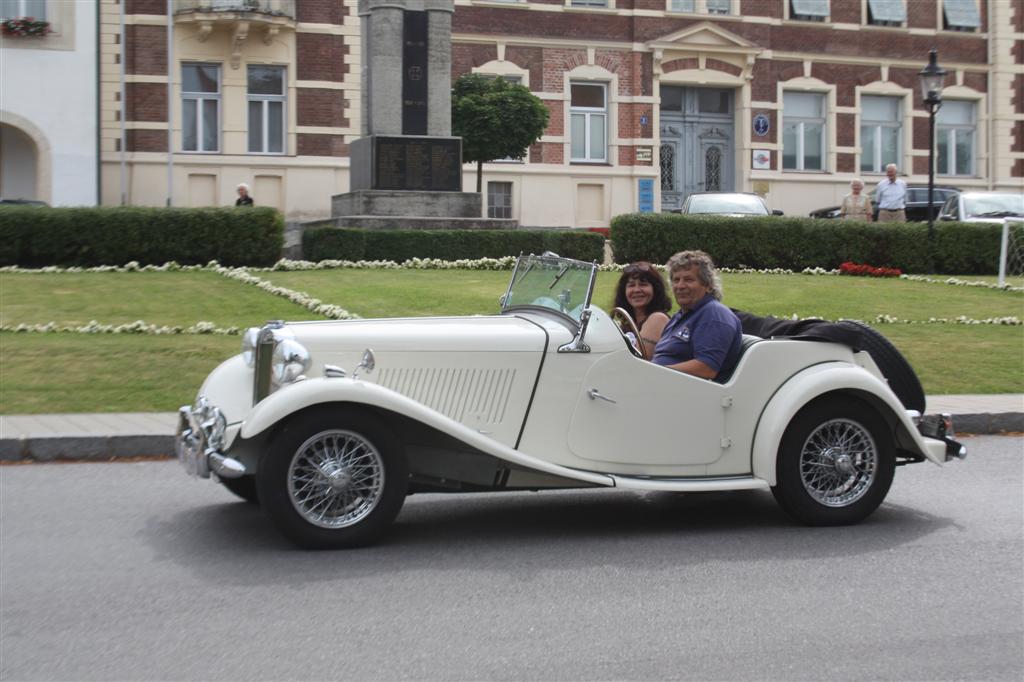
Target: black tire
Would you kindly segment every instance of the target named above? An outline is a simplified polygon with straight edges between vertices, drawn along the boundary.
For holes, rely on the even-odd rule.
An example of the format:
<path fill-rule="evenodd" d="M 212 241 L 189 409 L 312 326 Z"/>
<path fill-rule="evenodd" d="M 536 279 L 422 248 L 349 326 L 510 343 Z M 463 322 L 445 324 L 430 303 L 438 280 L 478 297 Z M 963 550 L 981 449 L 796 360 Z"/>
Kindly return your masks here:
<path fill-rule="evenodd" d="M 874 409 L 856 399 L 836 396 L 820 399 L 803 408 L 792 420 L 784 433 L 776 461 L 777 484 L 771 490 L 782 508 L 801 523 L 818 526 L 845 525 L 859 522 L 873 512 L 883 501 L 891 485 L 895 469 L 895 441 L 885 422 Z"/>
<path fill-rule="evenodd" d="M 919 380 L 910 364 L 893 344 L 879 332 L 865 324 L 851 320 L 843 320 L 837 324 L 859 331 L 861 345 L 871 356 L 888 382 L 894 394 L 898 397 L 905 408 L 925 412 L 925 395 Z"/>
<path fill-rule="evenodd" d="M 249 503 L 258 504 L 259 499 L 254 475 L 246 475 L 239 478 L 219 478 L 219 482 L 228 490 L 241 499 Z"/>
<path fill-rule="evenodd" d="M 263 508 L 285 536 L 298 546 L 309 549 L 333 549 L 363 546 L 377 541 L 388 528 L 402 507 L 408 486 L 408 469 L 402 446 L 383 421 L 366 411 L 350 407 L 317 407 L 294 416 L 274 436 L 262 458 L 256 478 L 258 495 Z"/>

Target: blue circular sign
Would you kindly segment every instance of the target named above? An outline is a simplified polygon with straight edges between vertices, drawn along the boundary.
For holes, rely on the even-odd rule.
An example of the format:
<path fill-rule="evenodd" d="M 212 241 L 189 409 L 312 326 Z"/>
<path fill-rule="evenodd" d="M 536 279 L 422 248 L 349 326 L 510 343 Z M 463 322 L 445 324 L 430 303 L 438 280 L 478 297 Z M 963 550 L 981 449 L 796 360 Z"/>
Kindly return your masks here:
<path fill-rule="evenodd" d="M 770 121 L 767 115 L 763 114 L 756 114 L 753 119 L 753 130 L 755 134 L 762 137 L 767 135 L 770 129 Z"/>

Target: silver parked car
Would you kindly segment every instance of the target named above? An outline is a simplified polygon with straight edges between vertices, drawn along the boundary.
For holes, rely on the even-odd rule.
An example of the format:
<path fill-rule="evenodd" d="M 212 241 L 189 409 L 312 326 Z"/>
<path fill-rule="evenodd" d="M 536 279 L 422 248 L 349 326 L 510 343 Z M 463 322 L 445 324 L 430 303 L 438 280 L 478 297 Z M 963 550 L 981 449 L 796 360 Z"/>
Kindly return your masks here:
<path fill-rule="evenodd" d="M 756 193 L 736 192 L 697 192 L 689 195 L 685 201 L 679 212 L 683 214 L 701 214 L 740 217 L 778 215 L 783 215 L 782 210 L 769 210 L 763 198 Z"/>
<path fill-rule="evenodd" d="M 939 220 L 966 222 L 1001 223 L 1006 218 L 1024 218 L 1024 194 L 1011 192 L 969 191 L 949 198 L 943 206 L 939 215 Z"/>

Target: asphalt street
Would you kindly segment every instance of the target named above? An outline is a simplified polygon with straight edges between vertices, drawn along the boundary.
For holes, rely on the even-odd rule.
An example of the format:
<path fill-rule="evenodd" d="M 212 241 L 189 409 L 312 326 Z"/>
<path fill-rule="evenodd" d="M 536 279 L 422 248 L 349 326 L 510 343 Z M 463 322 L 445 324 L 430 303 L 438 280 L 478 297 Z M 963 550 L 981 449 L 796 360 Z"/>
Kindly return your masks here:
<path fill-rule="evenodd" d="M 688 495 L 607 490 L 410 497 L 387 541 L 371 549 L 331 552 L 296 551 L 274 531 L 257 507 L 241 503 L 215 483 L 188 478 L 173 461 L 9 465 L 0 467 L 0 680 L 478 680 L 726 679 L 737 680 L 1022 680 L 1024 671 L 1024 437 L 986 436 L 966 439 L 970 457 L 941 467 L 922 464 L 901 468 L 886 503 L 867 521 L 855 527 L 815 529 L 790 523 L 765 491 Z"/>

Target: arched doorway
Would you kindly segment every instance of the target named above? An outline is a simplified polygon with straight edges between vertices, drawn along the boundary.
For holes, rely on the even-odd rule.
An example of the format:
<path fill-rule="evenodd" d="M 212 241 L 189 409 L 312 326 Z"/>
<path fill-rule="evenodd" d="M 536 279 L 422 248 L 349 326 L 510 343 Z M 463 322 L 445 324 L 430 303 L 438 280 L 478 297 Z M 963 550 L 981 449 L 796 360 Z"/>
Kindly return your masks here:
<path fill-rule="evenodd" d="M 39 169 L 39 153 L 36 145 L 28 135 L 12 125 L 0 124 L 0 198 L 9 199 L 41 199 L 38 185 Z"/>

